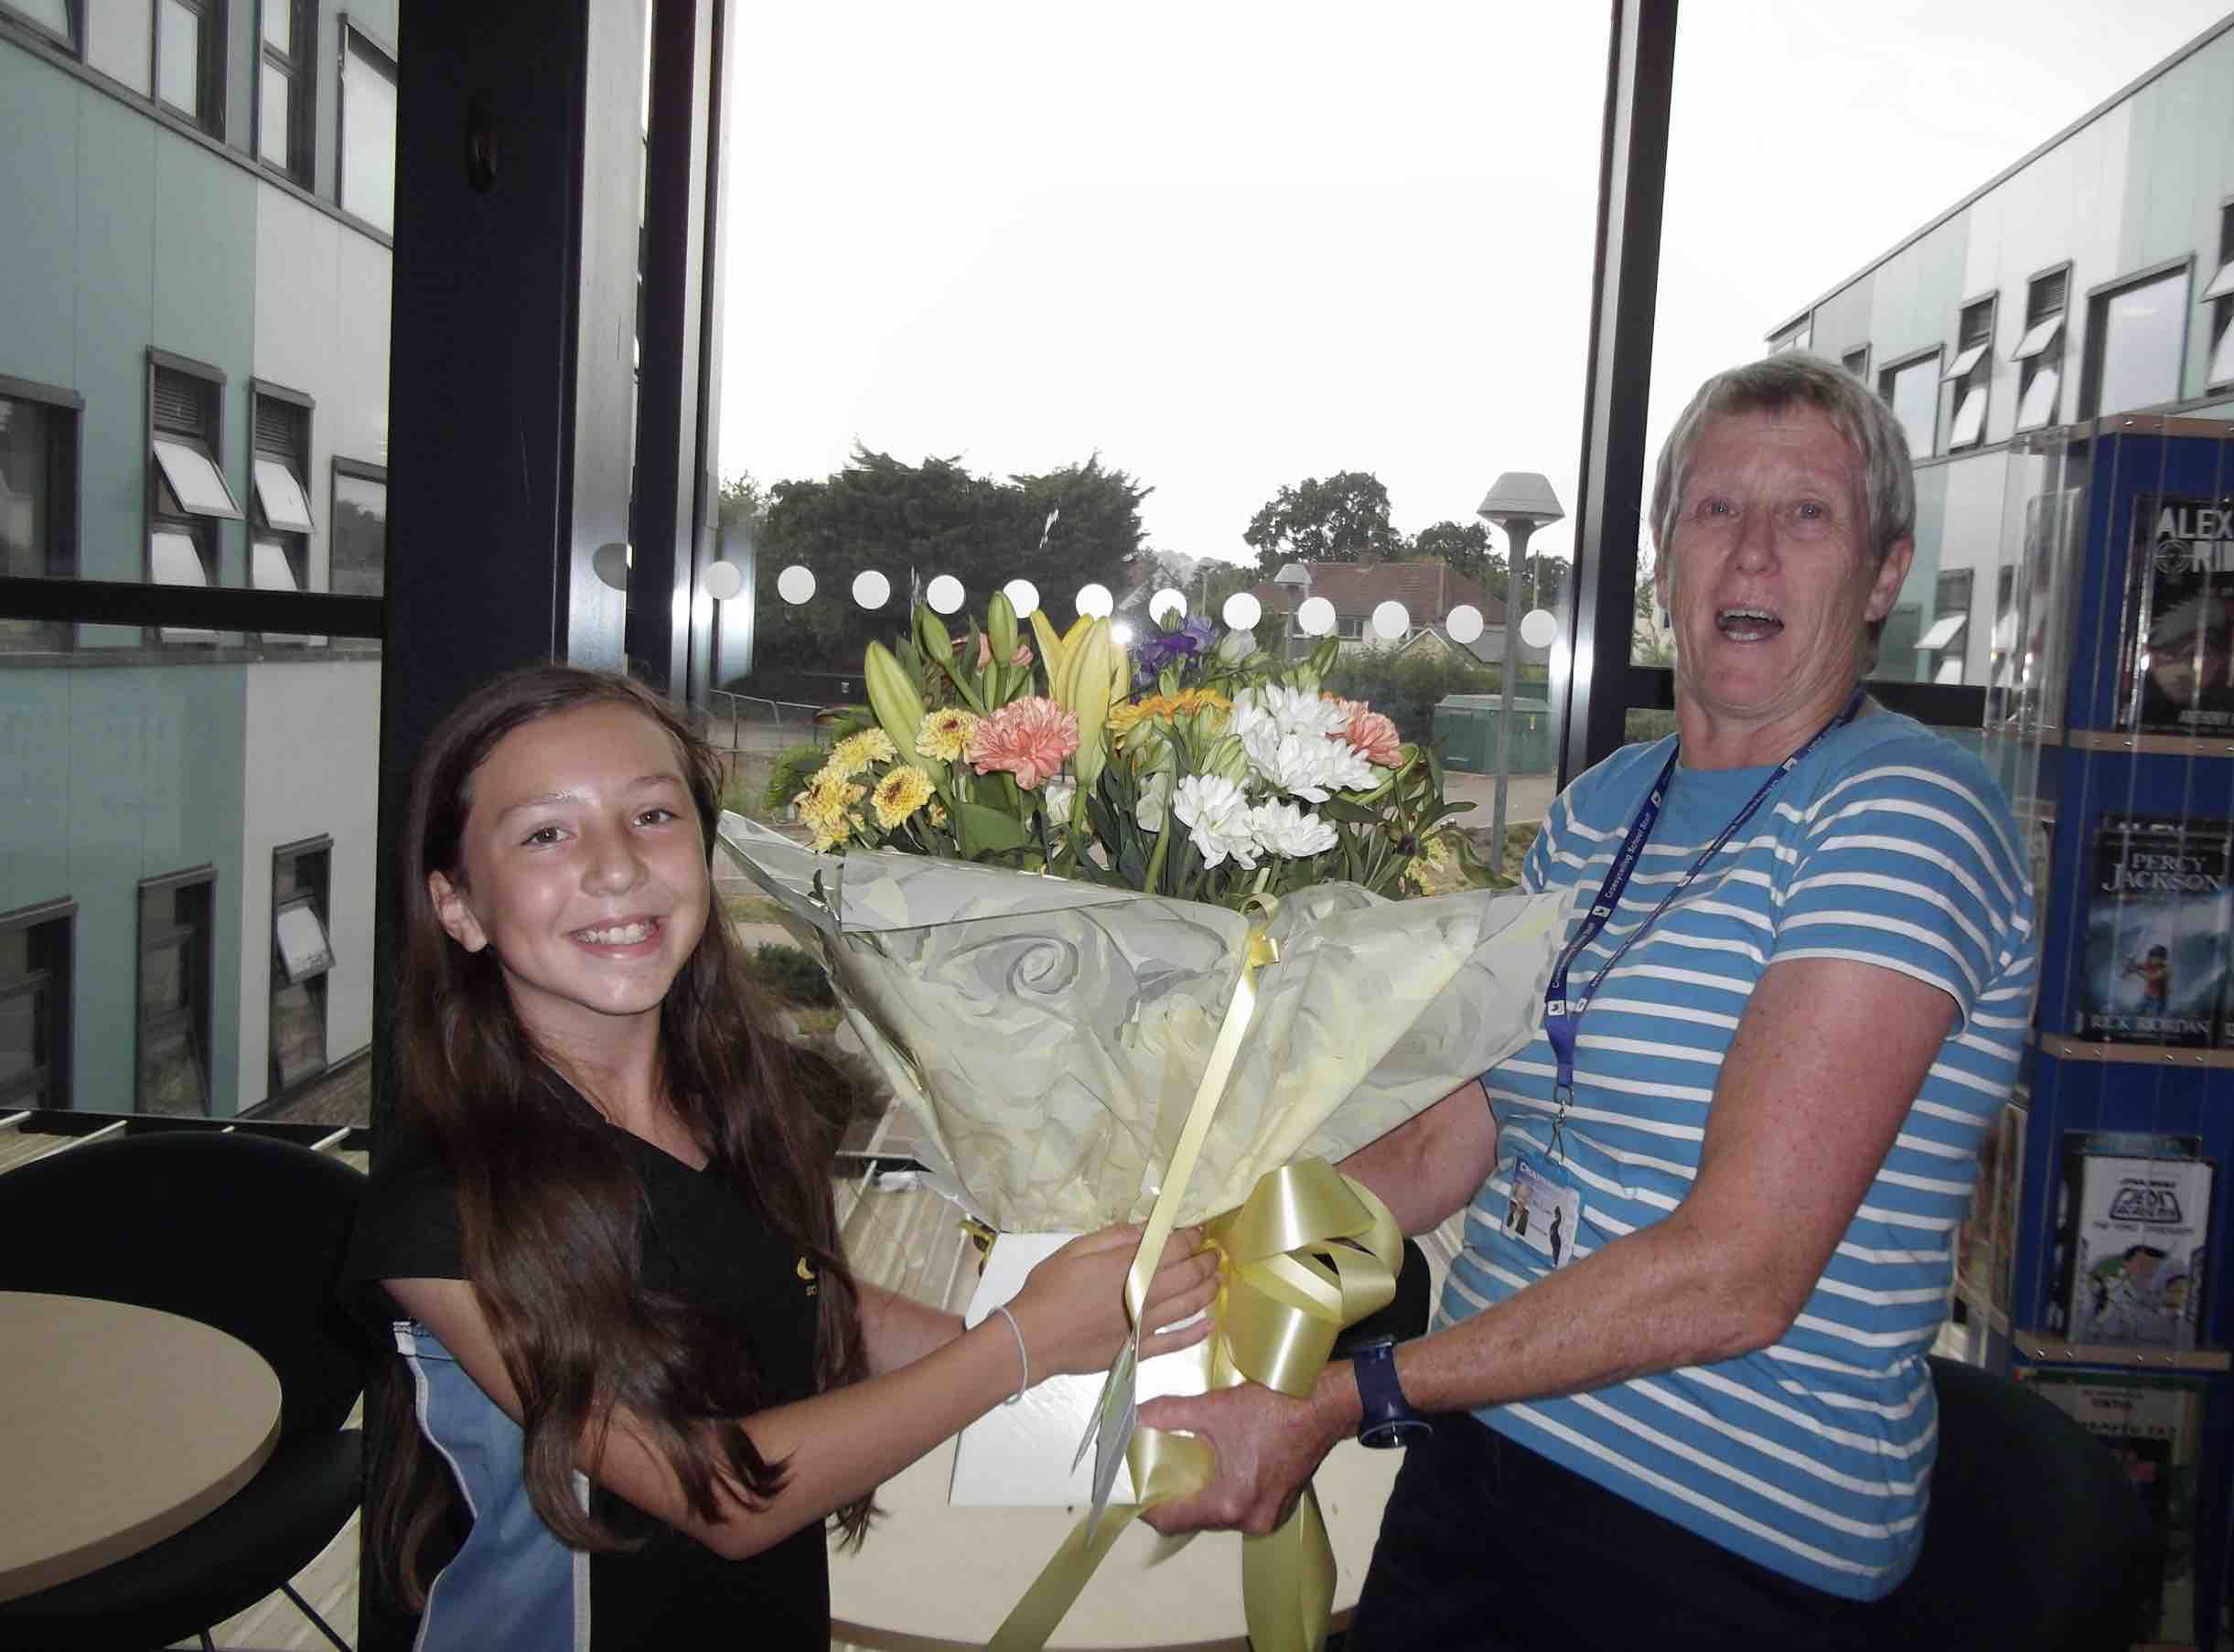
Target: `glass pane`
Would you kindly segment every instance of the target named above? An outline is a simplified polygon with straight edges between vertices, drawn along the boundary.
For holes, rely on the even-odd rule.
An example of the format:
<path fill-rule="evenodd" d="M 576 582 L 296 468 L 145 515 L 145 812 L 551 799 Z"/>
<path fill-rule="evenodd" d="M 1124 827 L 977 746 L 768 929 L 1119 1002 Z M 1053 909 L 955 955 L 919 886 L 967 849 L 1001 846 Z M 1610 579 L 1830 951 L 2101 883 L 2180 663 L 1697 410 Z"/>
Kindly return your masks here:
<path fill-rule="evenodd" d="M 260 156 L 268 162 L 285 168 L 292 162 L 289 123 L 292 78 L 286 71 L 267 61 L 260 64 L 260 98 L 258 144 Z"/>
<path fill-rule="evenodd" d="M 60 422 L 38 402 L 0 396 L 0 574 L 15 576 L 40 576 L 48 572 L 49 445 L 53 426 Z"/>
<path fill-rule="evenodd" d="M 281 1087 L 293 1086 L 317 1076 L 328 1067 L 323 994 L 309 983 L 285 985 L 273 994 L 271 1041 L 274 1077 Z"/>
<path fill-rule="evenodd" d="M 199 1114 L 208 1111 L 208 1084 L 193 1033 L 181 1015 L 162 1022 L 143 1024 L 140 1042 L 139 1111 L 177 1116 Z"/>
<path fill-rule="evenodd" d="M 139 1002 L 143 1015 L 160 1015 L 187 1008 L 189 974 L 186 952 L 190 939 L 181 935 L 151 943 L 143 949 L 139 982 Z"/>
<path fill-rule="evenodd" d="M 44 1065 L 42 1032 L 45 1015 L 45 985 L 38 985 L 0 996 L 0 1093 L 6 1093 L 12 1085 L 21 1082 Z M 19 1098 L 15 1104 L 25 1105 Z"/>
<path fill-rule="evenodd" d="M 2055 342 L 2062 328 L 2064 317 L 2059 314 L 2038 322 L 2028 330 L 2014 355 L 2012 359 L 2025 359 L 2045 351 Z"/>
<path fill-rule="evenodd" d="M 331 589 L 338 594 L 378 596 L 381 594 L 385 543 L 386 483 L 338 473 L 334 480 L 334 507 L 332 529 Z"/>
<path fill-rule="evenodd" d="M 1945 381 L 1960 381 L 1968 375 L 1987 352 L 1987 344 L 1973 344 L 1963 348 L 1955 357 L 1942 376 Z"/>
<path fill-rule="evenodd" d="M 384 231 L 393 229 L 393 161 L 395 143 L 395 86 L 391 73 L 371 48 L 351 34 L 342 65 L 342 140 L 340 203 L 345 209 Z"/>
<path fill-rule="evenodd" d="M 177 0 L 161 0 L 158 26 L 158 92 L 163 101 L 198 119 L 201 114 L 200 83 L 201 39 L 204 20 L 198 12 Z"/>
<path fill-rule="evenodd" d="M 259 538 L 252 546 L 252 588 L 269 591 L 297 592 L 301 589 L 285 546 L 277 541 Z"/>
<path fill-rule="evenodd" d="M 2015 426 L 2019 431 L 2043 428 L 2053 421 L 2060 376 L 2057 367 L 2046 366 L 2036 370 L 2025 392 Z"/>
<path fill-rule="evenodd" d="M 2112 295 L 2102 306 L 2101 385 L 2095 413 L 2101 417 L 2178 399 L 2180 354 L 2186 319 L 2187 280 L 2184 272 Z"/>
<path fill-rule="evenodd" d="M 156 436 L 153 443 L 156 458 L 184 513 L 237 519 L 240 513 L 222 475 L 206 453 L 198 446 L 172 438 Z"/>
<path fill-rule="evenodd" d="M 7 8 L 27 16 L 66 40 L 71 38 L 67 0 L 6 0 Z"/>
<path fill-rule="evenodd" d="M 281 908 L 275 922 L 275 940 L 289 980 L 300 982 L 331 968 L 333 960 L 325 931 L 314 906 L 305 902 Z"/>
<path fill-rule="evenodd" d="M 2229 259 L 2221 265 L 2200 296 L 2202 302 L 2234 295 L 2234 259 Z"/>
<path fill-rule="evenodd" d="M 283 56 L 293 56 L 293 0 L 261 0 L 262 28 L 264 41 Z"/>
<path fill-rule="evenodd" d="M 285 531 L 307 533 L 314 530 L 305 492 L 288 463 L 278 459 L 258 456 L 252 462 L 252 477 L 261 511 L 268 526 Z"/>
<path fill-rule="evenodd" d="M 2207 371 L 2208 382 L 2214 385 L 2234 381 L 2234 316 L 2222 323 Z"/>
<path fill-rule="evenodd" d="M 1982 434 L 1987 406 L 1987 392 L 1983 385 L 1970 390 L 1962 397 L 1950 432 L 1949 447 L 1967 446 L 1979 441 Z"/>
<path fill-rule="evenodd" d="M 1896 370 L 1892 376 L 1889 402 L 1908 436 L 1911 455 L 1917 457 L 1928 456 L 1933 453 L 1938 394 L 1937 360 L 1928 358 Z"/>
<path fill-rule="evenodd" d="M 158 529 L 151 534 L 151 577 L 155 584 L 206 586 L 210 583 L 201 556 L 191 535 L 177 530 Z"/>

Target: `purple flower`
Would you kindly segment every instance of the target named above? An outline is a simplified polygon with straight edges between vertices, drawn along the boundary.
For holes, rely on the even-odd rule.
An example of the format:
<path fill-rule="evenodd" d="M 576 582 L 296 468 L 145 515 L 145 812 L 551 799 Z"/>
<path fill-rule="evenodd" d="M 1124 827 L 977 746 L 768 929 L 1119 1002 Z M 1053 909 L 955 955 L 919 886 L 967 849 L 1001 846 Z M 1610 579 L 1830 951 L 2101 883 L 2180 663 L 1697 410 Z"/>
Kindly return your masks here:
<path fill-rule="evenodd" d="M 1133 685 L 1137 691 L 1153 687 L 1165 666 L 1199 659 L 1208 652 L 1216 636 L 1216 628 L 1207 617 L 1190 615 L 1172 630 L 1152 628 L 1133 646 L 1134 670 Z"/>

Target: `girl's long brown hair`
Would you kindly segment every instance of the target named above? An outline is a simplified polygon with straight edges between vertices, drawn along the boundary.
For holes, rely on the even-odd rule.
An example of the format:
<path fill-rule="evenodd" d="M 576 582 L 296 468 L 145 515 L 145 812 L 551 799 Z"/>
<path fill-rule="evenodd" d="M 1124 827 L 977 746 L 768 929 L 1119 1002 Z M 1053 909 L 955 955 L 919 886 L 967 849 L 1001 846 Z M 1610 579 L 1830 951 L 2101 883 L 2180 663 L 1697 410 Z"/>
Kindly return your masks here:
<path fill-rule="evenodd" d="M 643 1189 L 612 1139 L 555 1080 L 513 1009 L 492 949 L 468 954 L 443 930 L 427 885 L 433 871 L 464 886 L 463 840 L 475 772 L 508 733 L 543 717 L 591 706 L 620 706 L 641 713 L 675 744 L 711 858 L 722 791 L 719 762 L 663 700 L 623 677 L 555 665 L 524 670 L 491 683 L 455 711 L 434 734 L 414 771 L 400 878 L 402 949 L 394 1026 L 392 1127 L 428 1134 L 455 1179 L 467 1271 L 523 1410 L 523 1479 L 533 1507 L 554 1536 L 580 1550 L 623 1548 L 628 1541 L 577 1502 L 572 1485 L 579 1443 L 627 1407 L 673 1467 L 693 1512 L 713 1521 L 738 1499 L 758 1507 L 784 1486 L 784 1464 L 764 1458 L 738 1421 L 766 1404 L 747 1328 L 642 1286 Z M 820 1279 L 816 1376 L 822 1389 L 860 1379 L 868 1370 L 855 1283 L 841 1250 L 832 1195 L 830 1126 L 796 1082 L 789 1047 L 772 1033 L 718 909 L 661 1005 L 661 1073 L 676 1115 L 710 1156 L 706 1173 L 748 1191 Z M 413 1611 L 424 1609 L 418 1556 L 428 1535 L 455 1512 L 456 1487 L 418 1430 L 413 1388 L 398 1359 L 377 1367 L 369 1524 L 378 1574 Z M 837 1515 L 847 1539 L 858 1540 L 870 1507 L 865 1497 Z"/>

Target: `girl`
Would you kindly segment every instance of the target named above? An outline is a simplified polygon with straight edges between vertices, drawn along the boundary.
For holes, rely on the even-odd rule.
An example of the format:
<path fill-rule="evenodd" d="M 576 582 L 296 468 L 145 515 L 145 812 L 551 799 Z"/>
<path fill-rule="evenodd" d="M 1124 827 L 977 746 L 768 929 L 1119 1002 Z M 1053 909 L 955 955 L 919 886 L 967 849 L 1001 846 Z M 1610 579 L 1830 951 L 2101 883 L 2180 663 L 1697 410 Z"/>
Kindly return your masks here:
<path fill-rule="evenodd" d="M 1038 1269 L 1008 1310 L 965 1334 L 959 1320 L 853 1280 L 832 1213 L 829 1134 L 792 1077 L 785 1046 L 758 1024 L 725 926 L 711 914 L 710 864 L 720 781 L 713 757 L 660 698 L 619 677 L 546 666 L 499 680 L 459 708 L 433 736 L 416 769 L 406 823 L 393 1117 L 348 1267 L 355 1301 L 401 1357 L 381 1363 L 370 1529 L 380 1574 L 425 1620 L 422 1648 L 683 1647 L 720 1635 L 766 1647 L 827 1647 L 826 1518 L 857 1541 L 876 1485 L 988 1409 L 1044 1376 L 1106 1368 L 1125 1335 L 1121 1286 L 1138 1229 L 1116 1227 L 1076 1240 Z M 1150 1295 L 1150 1326 L 1183 1320 L 1212 1299 L 1216 1265 L 1192 1231 L 1174 1239 Z M 1186 1346 L 1208 1333 L 1208 1323 L 1148 1336 L 1144 1353 Z M 421 1550 L 437 1534 L 456 1551 L 427 1582 Z"/>

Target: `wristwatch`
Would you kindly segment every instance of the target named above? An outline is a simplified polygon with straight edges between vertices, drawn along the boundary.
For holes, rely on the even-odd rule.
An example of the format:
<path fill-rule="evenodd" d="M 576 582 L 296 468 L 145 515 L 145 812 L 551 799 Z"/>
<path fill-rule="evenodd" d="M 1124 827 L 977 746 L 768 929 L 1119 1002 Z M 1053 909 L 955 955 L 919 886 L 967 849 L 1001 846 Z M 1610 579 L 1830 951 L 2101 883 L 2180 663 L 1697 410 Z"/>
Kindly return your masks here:
<path fill-rule="evenodd" d="M 1402 1446 L 1433 1432 L 1432 1424 L 1412 1409 L 1402 1391 L 1393 1361 L 1395 1337 L 1383 1336 L 1363 1344 L 1352 1350 L 1353 1368 L 1362 1408 L 1357 1438 L 1368 1447 L 1391 1448 Z"/>

